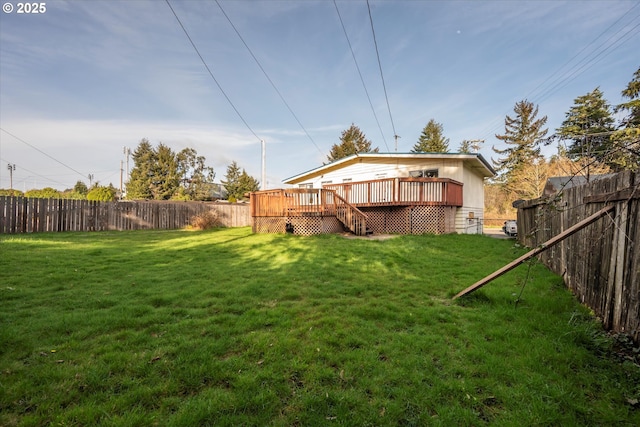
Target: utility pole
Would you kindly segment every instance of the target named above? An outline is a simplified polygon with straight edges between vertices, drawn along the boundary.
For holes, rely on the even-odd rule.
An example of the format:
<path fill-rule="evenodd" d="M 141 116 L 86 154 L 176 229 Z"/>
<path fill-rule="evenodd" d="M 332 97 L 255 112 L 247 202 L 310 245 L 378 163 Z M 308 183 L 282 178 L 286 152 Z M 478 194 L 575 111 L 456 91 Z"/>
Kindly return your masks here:
<path fill-rule="evenodd" d="M 129 147 L 123 147 L 123 153 L 125 154 L 126 158 L 126 175 L 128 181 L 129 173 L 129 158 L 131 154 L 131 151 Z"/>
<path fill-rule="evenodd" d="M 123 166 L 123 160 L 121 160 L 120 163 L 120 197 L 121 201 L 123 197 L 123 171 L 124 173 Z"/>
<path fill-rule="evenodd" d="M 402 138 L 398 135 L 394 135 L 395 145 L 395 152 L 399 151 L 398 150 L 398 138 Z"/>
<path fill-rule="evenodd" d="M 126 157 L 126 173 L 125 177 L 124 182 L 128 182 L 129 178 L 129 158 L 131 154 L 131 151 L 129 147 L 123 147 L 123 153 Z M 123 190 L 123 183 L 122 172 L 121 174 L 121 187 L 120 189 L 121 193 L 121 197 L 122 199 L 124 195 Z M 122 168 L 122 161 L 121 163 L 121 170 Z"/>
<path fill-rule="evenodd" d="M 261 179 L 262 181 L 261 190 L 266 190 L 266 144 L 264 140 L 265 139 L 261 139 L 262 153 L 262 166 Z"/>
<path fill-rule="evenodd" d="M 93 174 L 88 174 L 88 178 L 90 183 L 89 187 L 91 190 L 92 184 L 92 183 L 94 176 Z"/>
<path fill-rule="evenodd" d="M 7 164 L 7 169 L 9 170 L 10 178 L 10 186 L 11 194 L 13 194 L 13 173 L 16 169 L 16 165 L 14 164 Z"/>

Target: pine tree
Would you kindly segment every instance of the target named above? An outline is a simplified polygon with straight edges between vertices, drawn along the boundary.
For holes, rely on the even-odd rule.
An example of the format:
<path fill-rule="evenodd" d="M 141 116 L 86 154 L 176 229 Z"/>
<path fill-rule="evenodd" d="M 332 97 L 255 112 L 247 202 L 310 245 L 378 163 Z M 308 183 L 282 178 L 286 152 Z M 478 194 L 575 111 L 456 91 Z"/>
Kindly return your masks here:
<path fill-rule="evenodd" d="M 359 153 L 368 153 L 372 152 L 377 153 L 379 148 L 371 149 L 372 144 L 371 141 L 367 140 L 365 134 L 356 126 L 353 123 L 349 128 L 341 133 L 340 144 L 334 144 L 331 149 L 330 153 L 327 158 L 329 162 L 333 162 L 342 158 Z"/>
<path fill-rule="evenodd" d="M 549 130 L 543 128 L 547 121 L 547 116 L 537 119 L 538 107 L 531 102 L 524 100 L 516 103 L 514 107 L 515 117 L 505 116 L 505 135 L 494 135 L 510 147 L 502 150 L 493 147 L 493 151 L 504 156 L 493 163 L 500 174 L 499 180 L 507 189 L 523 197 L 531 195 L 529 191 L 523 193 L 524 187 L 537 188 L 535 183 L 525 186 L 521 179 L 539 175 L 535 173 L 528 173 L 527 168 L 539 168 L 543 157 L 540 153 L 540 143 Z"/>
<path fill-rule="evenodd" d="M 153 168 L 156 161 L 156 153 L 149 141 L 146 138 L 141 140 L 138 146 L 134 151 L 132 155 L 134 166 L 130 173 L 130 178 L 126 185 L 127 199 L 134 200 L 142 199 L 147 200 L 153 198 L 151 187 L 154 172 Z"/>
<path fill-rule="evenodd" d="M 170 199 L 193 200 L 209 200 L 215 174 L 213 169 L 205 165 L 205 158 L 198 155 L 194 149 L 187 148 L 176 154 L 170 147 L 161 143 L 154 149 L 147 139 L 142 139 L 133 154 L 134 165 L 127 183 L 127 199 L 143 199 L 166 200 Z"/>
<path fill-rule="evenodd" d="M 463 140 L 460 144 L 458 151 L 460 153 L 465 153 L 469 154 L 473 152 L 472 151 L 471 141 L 467 140 Z"/>
<path fill-rule="evenodd" d="M 494 163 L 499 172 L 509 173 L 510 171 L 530 162 L 540 157 L 540 149 L 539 145 L 542 139 L 546 136 L 548 129 L 542 129 L 547 121 L 547 115 L 537 120 L 538 107 L 526 100 L 516 102 L 514 109 L 515 117 L 513 118 L 507 115 L 505 119 L 505 131 L 504 135 L 495 135 L 497 139 L 501 140 L 510 147 L 500 150 L 493 147 L 493 151 L 498 154 L 505 156 Z"/>
<path fill-rule="evenodd" d="M 226 179 L 221 181 L 221 182 L 227 193 L 227 196 L 230 201 L 234 201 L 241 197 L 240 188 L 240 180 L 241 172 L 239 167 L 236 161 L 233 161 L 227 168 L 225 177 Z"/>
<path fill-rule="evenodd" d="M 413 153 L 428 152 L 448 152 L 449 148 L 448 146 L 449 140 L 443 136 L 443 125 L 437 122 L 432 118 L 423 129 L 422 133 L 417 142 L 411 150 Z"/>
<path fill-rule="evenodd" d="M 612 147 L 611 135 L 614 130 L 614 120 L 611 113 L 611 108 L 604 98 L 602 93 L 597 87 L 595 90 L 583 96 L 576 98 L 560 128 L 556 130 L 558 136 L 571 142 L 567 151 L 568 155 L 573 158 L 592 158 L 601 163 L 609 165 L 615 169 L 616 165 L 611 163 L 610 154 Z"/>
<path fill-rule="evenodd" d="M 258 191 L 260 187 L 259 182 L 257 179 L 251 176 L 243 169 L 242 173 L 239 179 L 240 188 L 243 194 Z"/>
<path fill-rule="evenodd" d="M 632 128 L 640 128 L 640 66 L 635 73 L 633 78 L 625 89 L 621 93 L 623 98 L 629 99 L 630 100 L 615 107 L 615 112 L 621 111 L 628 111 L 630 115 L 623 119 L 621 123 L 623 127 Z"/>
<path fill-rule="evenodd" d="M 630 114 L 622 119 L 618 130 L 614 132 L 611 138 L 612 147 L 611 154 L 607 159 L 609 164 L 611 164 L 614 170 L 630 170 L 635 171 L 640 170 L 640 68 L 637 69 L 632 80 L 628 85 L 621 93 L 622 97 L 628 99 L 629 101 L 616 106 L 614 112 L 624 111 L 628 111 Z"/>
<path fill-rule="evenodd" d="M 168 200 L 177 192 L 180 184 L 180 178 L 178 170 L 178 164 L 176 155 L 170 147 L 160 143 L 156 151 L 156 162 L 153 167 L 153 177 L 151 183 L 151 192 L 155 200 Z"/>
<path fill-rule="evenodd" d="M 235 160 L 227 168 L 227 172 L 225 176 L 226 180 L 221 181 L 227 193 L 228 200 L 233 201 L 243 199 L 245 194 L 251 192 L 259 190 L 259 183 L 257 179 L 247 174 L 246 170 L 240 168 Z"/>

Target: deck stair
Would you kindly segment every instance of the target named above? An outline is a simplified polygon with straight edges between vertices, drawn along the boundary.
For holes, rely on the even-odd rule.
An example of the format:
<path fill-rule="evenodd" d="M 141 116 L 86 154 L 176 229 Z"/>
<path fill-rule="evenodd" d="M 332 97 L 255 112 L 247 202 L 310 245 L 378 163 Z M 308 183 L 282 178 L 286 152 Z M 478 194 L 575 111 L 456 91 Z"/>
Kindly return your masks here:
<path fill-rule="evenodd" d="M 327 190 L 332 192 L 336 209 L 336 218 L 351 232 L 358 236 L 366 236 L 373 233 L 366 225 L 367 215 L 354 206 L 349 203 L 343 198 L 337 194 L 334 190 Z"/>

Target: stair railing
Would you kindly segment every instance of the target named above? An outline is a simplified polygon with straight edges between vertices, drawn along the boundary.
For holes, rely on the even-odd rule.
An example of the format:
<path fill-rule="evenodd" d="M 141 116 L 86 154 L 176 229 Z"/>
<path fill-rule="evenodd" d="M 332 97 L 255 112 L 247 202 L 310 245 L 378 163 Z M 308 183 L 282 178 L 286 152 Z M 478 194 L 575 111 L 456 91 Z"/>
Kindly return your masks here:
<path fill-rule="evenodd" d="M 367 236 L 367 228 L 366 223 L 368 216 L 341 197 L 333 190 L 326 190 L 332 192 L 333 195 L 337 219 L 341 222 L 351 231 L 358 236 Z"/>

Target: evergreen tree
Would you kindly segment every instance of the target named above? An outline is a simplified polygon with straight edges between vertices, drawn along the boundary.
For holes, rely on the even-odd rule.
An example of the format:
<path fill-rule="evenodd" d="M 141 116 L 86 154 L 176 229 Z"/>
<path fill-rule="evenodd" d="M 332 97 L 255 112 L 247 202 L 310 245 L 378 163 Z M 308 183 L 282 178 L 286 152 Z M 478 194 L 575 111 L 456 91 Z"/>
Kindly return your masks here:
<path fill-rule="evenodd" d="M 239 182 L 241 174 L 240 168 L 235 160 L 227 168 L 225 180 L 220 180 L 227 193 L 228 200 L 233 201 L 237 200 L 239 195 L 241 198 L 240 188 L 240 184 Z"/>
<path fill-rule="evenodd" d="M 610 155 L 612 147 L 611 135 L 614 130 L 614 122 L 609 104 L 605 100 L 601 91 L 597 87 L 595 90 L 583 96 L 576 98 L 560 128 L 556 130 L 558 136 L 571 142 L 567 151 L 568 155 L 573 158 L 592 158 L 601 163 L 606 164 L 616 169 L 616 165 L 611 162 Z"/>
<path fill-rule="evenodd" d="M 330 153 L 328 157 L 329 162 L 333 162 L 342 158 L 359 153 L 368 153 L 372 152 L 377 153 L 379 148 L 371 149 L 372 144 L 371 141 L 367 140 L 365 134 L 356 126 L 353 123 L 349 128 L 341 133 L 340 144 L 334 144 L 331 149 Z"/>
<path fill-rule="evenodd" d="M 156 151 L 156 161 L 152 167 L 153 173 L 151 184 L 151 192 L 154 200 L 168 200 L 177 192 L 180 184 L 180 178 L 178 170 L 178 163 L 175 154 L 172 149 L 160 142 Z"/>
<path fill-rule="evenodd" d="M 615 107 L 615 112 L 624 111 L 628 111 L 630 114 L 622 119 L 618 130 L 614 132 L 611 138 L 612 147 L 611 154 L 607 160 L 615 170 L 622 170 L 626 169 L 635 171 L 640 170 L 640 68 L 637 69 L 632 80 L 625 89 L 621 93 L 622 97 L 630 100 Z"/>
<path fill-rule="evenodd" d="M 460 153 L 465 153 L 469 154 L 472 153 L 471 141 L 467 140 L 463 140 L 460 144 L 458 151 Z"/>
<path fill-rule="evenodd" d="M 221 181 L 227 193 L 228 201 L 234 201 L 239 200 L 244 198 L 244 194 L 248 192 L 257 191 L 259 188 L 258 180 L 248 175 L 244 169 L 241 170 L 236 161 L 234 161 L 227 167 L 227 171 L 225 177 L 226 179 Z"/>
<path fill-rule="evenodd" d="M 161 142 L 155 150 L 147 140 L 143 138 L 133 154 L 134 165 L 127 185 L 127 199 L 143 199 L 166 200 L 170 199 L 193 200 L 209 200 L 211 196 L 215 174 L 213 168 L 206 166 L 204 156 L 198 156 L 196 151 L 190 148 L 184 149 L 177 154 L 169 147 Z"/>
<path fill-rule="evenodd" d="M 257 191 L 260 189 L 260 185 L 259 181 L 255 178 L 246 173 L 244 168 L 239 180 L 241 189 L 244 195 L 246 193 Z"/>
<path fill-rule="evenodd" d="M 443 137 L 443 125 L 437 122 L 432 118 L 423 129 L 422 133 L 417 142 L 411 150 L 414 153 L 427 152 L 431 152 L 435 153 L 440 152 L 448 152 L 449 148 L 448 145 L 450 139 Z"/>
<path fill-rule="evenodd" d="M 621 93 L 623 98 L 629 99 L 630 100 L 615 107 L 615 112 L 621 111 L 628 111 L 630 115 L 623 119 L 621 123 L 623 127 L 632 128 L 640 128 L 640 66 L 635 73 L 633 78 L 625 89 Z"/>
<path fill-rule="evenodd" d="M 500 140 L 507 144 L 508 148 L 500 150 L 493 147 L 493 151 L 503 156 L 493 163 L 500 175 L 499 180 L 506 187 L 520 196 L 527 196 L 531 195 L 522 193 L 523 183 L 519 180 L 523 177 L 528 177 L 538 175 L 527 173 L 526 169 L 531 167 L 538 168 L 543 157 L 540 153 L 539 143 L 546 135 L 549 129 L 543 129 L 548 117 L 537 118 L 539 108 L 531 102 L 524 100 L 516 103 L 514 107 L 515 117 L 505 116 L 505 135 L 494 135 Z M 535 188 L 535 184 L 531 184 L 530 188 Z"/>
<path fill-rule="evenodd" d="M 156 161 L 156 155 L 155 151 L 150 143 L 147 139 L 142 139 L 132 155 L 134 166 L 130 173 L 130 178 L 126 185 L 127 199 L 133 200 L 142 199 L 147 200 L 153 198 L 151 187 L 154 174 L 154 165 Z"/>

